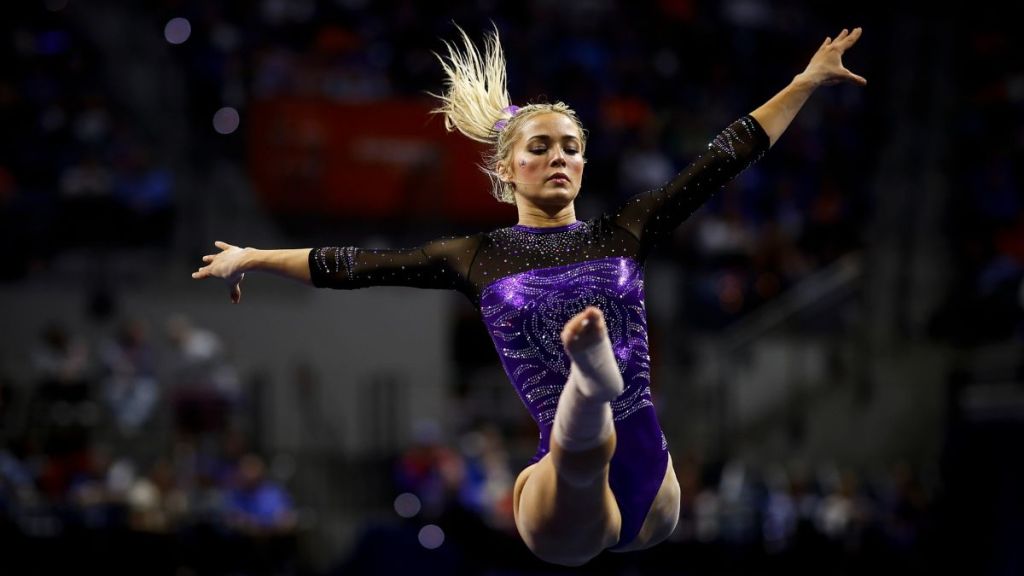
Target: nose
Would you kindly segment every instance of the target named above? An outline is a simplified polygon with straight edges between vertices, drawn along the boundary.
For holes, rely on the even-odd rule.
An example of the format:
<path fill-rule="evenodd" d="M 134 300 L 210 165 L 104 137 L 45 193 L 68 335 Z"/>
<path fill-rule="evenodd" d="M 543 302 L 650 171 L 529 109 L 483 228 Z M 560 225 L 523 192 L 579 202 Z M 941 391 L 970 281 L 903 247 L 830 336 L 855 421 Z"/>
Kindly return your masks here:
<path fill-rule="evenodd" d="M 565 155 L 564 150 L 560 147 L 554 147 L 553 150 L 553 156 L 551 162 L 551 166 L 565 166 L 566 164 Z"/>

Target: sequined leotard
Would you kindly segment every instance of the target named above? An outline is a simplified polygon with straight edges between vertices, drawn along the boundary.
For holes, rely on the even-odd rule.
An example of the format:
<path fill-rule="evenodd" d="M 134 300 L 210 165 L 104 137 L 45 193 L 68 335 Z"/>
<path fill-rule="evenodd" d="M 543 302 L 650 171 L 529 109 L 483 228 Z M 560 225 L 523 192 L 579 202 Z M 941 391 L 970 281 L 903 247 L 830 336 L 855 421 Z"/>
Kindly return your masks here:
<path fill-rule="evenodd" d="M 559 395 L 569 374 L 569 360 L 559 337 L 566 322 L 589 305 L 597 306 L 605 316 L 611 342 L 625 386 L 623 393 L 612 405 L 618 447 L 610 465 L 610 485 L 620 507 L 622 522 L 619 547 L 630 543 L 638 533 L 663 480 L 668 460 L 667 444 L 651 401 L 643 274 L 646 257 L 654 245 L 669 234 L 719 188 L 768 150 L 768 137 L 753 117 L 743 116 L 716 136 L 702 155 L 664 187 L 635 196 L 611 212 L 594 219 L 554 228 L 532 228 L 519 225 L 469 236 L 439 239 L 414 249 L 368 250 L 351 247 L 323 247 L 312 250 L 308 259 L 314 286 L 347 289 L 384 285 L 456 289 L 466 295 L 482 315 L 507 375 L 540 428 L 539 447 L 531 462 L 539 461 L 548 451 L 550 434 Z"/>

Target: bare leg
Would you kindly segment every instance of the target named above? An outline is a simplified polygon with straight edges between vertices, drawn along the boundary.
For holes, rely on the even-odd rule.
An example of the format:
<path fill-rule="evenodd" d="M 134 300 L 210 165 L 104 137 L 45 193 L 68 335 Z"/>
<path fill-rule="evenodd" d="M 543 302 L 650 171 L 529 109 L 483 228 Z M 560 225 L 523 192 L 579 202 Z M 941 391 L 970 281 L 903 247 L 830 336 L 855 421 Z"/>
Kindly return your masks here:
<path fill-rule="evenodd" d="M 569 321 L 562 333 L 563 344 L 573 361 L 573 367 L 556 412 L 555 427 L 562 432 L 553 431 L 549 454 L 536 464 L 524 470 L 516 482 L 514 508 L 517 526 L 526 544 L 541 559 L 553 563 L 572 566 L 582 565 L 618 541 L 622 518 L 608 483 L 609 463 L 614 453 L 616 442 L 609 403 L 622 389 L 622 382 L 612 357 L 609 365 L 608 356 L 611 352 L 603 316 L 597 308 L 589 307 Z M 560 437 L 574 449 L 560 445 Z"/>

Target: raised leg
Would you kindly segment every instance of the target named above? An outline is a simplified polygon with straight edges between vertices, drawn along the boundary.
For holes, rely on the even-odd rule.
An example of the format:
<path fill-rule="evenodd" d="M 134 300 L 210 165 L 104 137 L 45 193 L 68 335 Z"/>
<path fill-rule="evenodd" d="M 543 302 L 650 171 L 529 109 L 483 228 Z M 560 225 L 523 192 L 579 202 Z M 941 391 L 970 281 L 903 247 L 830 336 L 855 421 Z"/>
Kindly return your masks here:
<path fill-rule="evenodd" d="M 570 566 L 582 565 L 618 541 L 621 519 L 618 506 L 608 484 L 609 464 L 615 450 L 616 441 L 609 402 L 622 393 L 623 383 L 615 362 L 603 316 L 598 308 L 590 307 L 568 321 L 562 333 L 563 344 L 572 361 L 570 376 L 559 400 L 553 428 L 549 454 L 536 464 L 523 471 L 516 482 L 514 507 L 517 526 L 525 542 L 536 555 L 545 561 Z"/>

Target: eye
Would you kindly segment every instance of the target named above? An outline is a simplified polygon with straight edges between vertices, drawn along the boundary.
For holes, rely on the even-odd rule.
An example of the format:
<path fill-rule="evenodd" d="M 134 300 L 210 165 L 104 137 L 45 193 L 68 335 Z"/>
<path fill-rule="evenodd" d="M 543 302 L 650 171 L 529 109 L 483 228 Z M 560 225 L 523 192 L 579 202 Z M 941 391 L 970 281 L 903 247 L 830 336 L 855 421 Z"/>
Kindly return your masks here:
<path fill-rule="evenodd" d="M 580 152 L 576 149 L 572 148 L 566 148 L 564 153 L 571 155 L 575 155 L 579 153 Z"/>
<path fill-rule="evenodd" d="M 541 147 L 537 148 L 533 148 L 529 150 L 531 153 L 539 155 L 545 153 L 547 150 L 547 148 Z"/>

